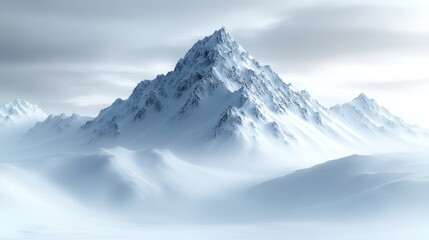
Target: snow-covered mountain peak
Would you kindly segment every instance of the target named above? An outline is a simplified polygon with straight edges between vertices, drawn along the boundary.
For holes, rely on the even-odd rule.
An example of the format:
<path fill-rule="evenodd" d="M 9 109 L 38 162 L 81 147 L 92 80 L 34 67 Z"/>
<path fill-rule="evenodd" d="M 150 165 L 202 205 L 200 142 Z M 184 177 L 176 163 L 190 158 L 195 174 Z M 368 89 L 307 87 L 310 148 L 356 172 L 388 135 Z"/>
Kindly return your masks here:
<path fill-rule="evenodd" d="M 387 109 L 382 106 L 381 106 L 373 99 L 369 97 L 368 97 L 363 93 L 361 93 L 361 94 L 350 102 L 345 104 L 351 106 L 361 112 L 372 117 L 383 118 L 383 117 L 393 121 L 403 121 L 398 118 L 397 117 L 392 115 Z"/>
<path fill-rule="evenodd" d="M 200 42 L 208 42 L 212 44 L 212 46 L 217 45 L 235 45 L 234 40 L 232 36 L 227 30 L 225 27 L 220 28 L 222 29 L 217 30 L 211 35 L 204 38 L 203 40 L 199 41 Z"/>
<path fill-rule="evenodd" d="M 15 100 L 0 106 L 0 125 L 7 125 L 11 124 L 14 125 L 29 124 L 34 123 L 38 121 L 44 120 L 47 116 L 45 112 L 40 108 L 36 105 L 21 99 L 15 99 Z"/>
<path fill-rule="evenodd" d="M 422 129 L 405 123 L 403 120 L 389 112 L 385 107 L 381 106 L 373 99 L 367 96 L 363 93 L 362 93 L 350 102 L 332 107 L 330 111 L 340 119 L 350 125 L 354 129 L 356 129 L 363 133 L 365 132 L 371 134 L 372 138 L 379 138 L 379 137 L 391 139 L 395 138 L 400 139 L 408 137 L 413 137 L 424 132 Z"/>
<path fill-rule="evenodd" d="M 366 94 L 362 92 L 363 93 L 361 93 L 354 99 L 356 100 L 369 101 L 374 99 L 369 98 Z"/>
<path fill-rule="evenodd" d="M 1 111 L 10 115 L 16 115 L 22 113 L 39 113 L 43 112 L 38 106 L 21 99 L 15 99 L 15 100 L 0 106 Z"/>
<path fill-rule="evenodd" d="M 362 92 L 359 96 L 352 100 L 349 104 L 357 108 L 364 109 L 376 109 L 380 107 L 377 102 L 373 99 L 368 97 L 363 93 Z"/>

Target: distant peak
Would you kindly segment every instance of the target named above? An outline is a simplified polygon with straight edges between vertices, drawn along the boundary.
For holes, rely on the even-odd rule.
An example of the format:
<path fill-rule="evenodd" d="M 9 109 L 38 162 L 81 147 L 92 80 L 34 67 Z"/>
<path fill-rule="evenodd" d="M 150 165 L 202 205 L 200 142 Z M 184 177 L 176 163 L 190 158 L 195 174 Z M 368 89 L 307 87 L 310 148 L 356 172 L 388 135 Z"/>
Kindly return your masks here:
<path fill-rule="evenodd" d="M 359 94 L 359 95 L 356 99 L 366 100 L 370 100 L 370 98 L 369 98 L 363 93 Z"/>
<path fill-rule="evenodd" d="M 377 102 L 373 99 L 368 97 L 368 96 L 363 93 L 362 92 L 359 96 L 354 99 L 353 99 L 351 103 L 354 105 L 371 106 L 378 106 Z"/>
<path fill-rule="evenodd" d="M 0 105 L 1 107 L 10 109 L 11 108 L 24 108 L 24 109 L 32 107 L 33 108 L 38 108 L 38 106 L 30 103 L 24 100 L 18 98 L 13 100 L 8 103 L 1 105 Z"/>
<path fill-rule="evenodd" d="M 370 103 L 371 101 L 375 101 L 374 100 L 368 97 L 363 93 L 360 94 L 355 98 L 351 101 L 355 103 L 357 102 L 366 103 Z"/>
<path fill-rule="evenodd" d="M 20 124 L 28 123 L 30 121 L 40 121 L 45 120 L 47 116 L 45 112 L 36 105 L 30 103 L 24 100 L 20 99 L 16 99 L 8 103 L 0 105 L 0 115 L 2 115 L 4 119 L 8 119 L 9 121 Z"/>

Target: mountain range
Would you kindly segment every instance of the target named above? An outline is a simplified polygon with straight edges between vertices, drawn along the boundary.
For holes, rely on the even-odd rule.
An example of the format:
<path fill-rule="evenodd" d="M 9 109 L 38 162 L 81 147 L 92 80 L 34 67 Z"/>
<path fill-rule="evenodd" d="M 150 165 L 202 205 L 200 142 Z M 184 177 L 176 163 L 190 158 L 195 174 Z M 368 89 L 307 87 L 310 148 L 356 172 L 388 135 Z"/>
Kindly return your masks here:
<path fill-rule="evenodd" d="M 119 145 L 133 148 L 160 149 L 168 149 L 180 152 L 196 149 L 200 152 L 216 152 L 220 149 L 232 152 L 250 152 L 255 153 L 292 152 L 297 150 L 301 152 L 336 148 L 338 153 L 346 149 L 366 149 L 382 145 L 391 147 L 402 145 L 406 142 L 419 142 L 421 137 L 427 137 L 427 132 L 418 127 L 406 123 L 362 93 L 350 102 L 329 108 L 322 106 L 305 91 L 298 91 L 290 84 L 286 84 L 268 65 L 262 65 L 251 56 L 242 46 L 237 43 L 225 28 L 221 28 L 211 35 L 195 43 L 183 58 L 179 60 L 173 71 L 158 76 L 153 80 L 144 80 L 137 85 L 127 100 L 118 99 L 110 106 L 104 109 L 93 119 L 82 117 L 76 114 L 69 117 L 64 115 L 50 116 L 43 122 L 37 123 L 26 135 L 38 140 L 61 136 L 64 142 L 75 142 L 75 138 L 84 139 L 81 143 L 97 146 L 115 146 Z M 20 120 L 41 120 L 46 118 L 46 114 L 36 106 L 20 100 L 0 107 L 0 117 L 2 125 Z"/>

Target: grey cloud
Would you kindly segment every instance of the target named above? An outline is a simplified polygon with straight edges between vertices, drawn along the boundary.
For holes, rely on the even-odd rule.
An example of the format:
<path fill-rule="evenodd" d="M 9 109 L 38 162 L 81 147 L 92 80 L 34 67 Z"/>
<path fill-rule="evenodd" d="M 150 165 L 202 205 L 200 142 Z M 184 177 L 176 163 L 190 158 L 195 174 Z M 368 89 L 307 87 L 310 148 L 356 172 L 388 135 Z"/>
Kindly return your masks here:
<path fill-rule="evenodd" d="M 248 1 L 243 5 L 241 1 L 194 1 L 190 0 L 178 1 L 133 0 L 93 1 L 76 0 L 76 1 L 37 0 L 33 1 L 1 1 L 0 6 L 0 48 L 0 62 L 15 64 L 26 62 L 46 62 L 50 64 L 54 61 L 61 62 L 95 62 L 115 59 L 130 62 L 125 54 L 130 53 L 130 57 L 136 56 L 134 52 L 141 52 L 143 58 L 156 57 L 150 49 L 165 49 L 164 54 L 174 45 L 182 45 L 173 49 L 181 49 L 195 40 L 193 36 L 189 38 L 191 32 L 204 32 L 209 33 L 213 31 L 212 26 L 222 27 L 222 21 L 232 16 L 240 16 L 253 9 L 262 9 L 256 0 Z M 272 1 L 271 6 L 277 1 Z M 168 57 L 173 55 L 169 52 Z"/>
<path fill-rule="evenodd" d="M 274 60 L 277 66 L 291 70 L 306 69 L 310 66 L 322 63 L 341 61 L 349 59 L 355 59 L 359 60 L 361 56 L 374 55 L 382 55 L 390 52 L 413 51 L 418 53 L 424 50 L 429 52 L 429 34 L 406 32 L 395 28 L 391 22 L 396 22 L 401 14 L 395 9 L 361 5 L 351 6 L 327 6 L 316 6 L 285 12 L 283 21 L 269 29 L 258 31 L 240 31 L 239 35 L 250 51 L 263 58 Z"/>
<path fill-rule="evenodd" d="M 181 1 L 135 0 L 90 1 L 84 0 L 67 1 L 49 0 L 19 1 L 7 0 L 0 2 L 0 103 L 19 97 L 40 103 L 48 111 L 58 112 L 66 110 L 94 114 L 99 110 L 94 107 L 80 108 L 65 101 L 79 96 L 98 95 L 125 97 L 131 92 L 133 86 L 117 85 L 117 81 L 135 82 L 153 78 L 156 73 L 164 73 L 168 68 L 155 72 L 156 65 L 173 66 L 198 39 L 222 26 L 235 26 L 230 31 L 256 58 L 273 65 L 275 70 L 281 71 L 306 69 L 310 65 L 315 65 L 340 58 L 392 49 L 426 48 L 429 41 L 425 35 L 398 32 L 394 27 L 386 27 L 387 22 L 397 14 L 384 7 L 358 6 L 316 6 L 309 0 L 302 6 L 301 1 L 272 0 L 268 2 L 231 0 L 205 1 L 185 0 Z M 256 30 L 252 25 L 262 21 L 265 16 L 283 16 L 284 20 L 269 28 Z"/>
<path fill-rule="evenodd" d="M 141 0 L 111 0 L 107 2 L 103 0 L 96 0 L 88 1 L 82 0 L 68 1 L 46 0 L 37 0 L 26 2 L 22 2 L 10 0 L 2 3 L 9 11 L 17 11 L 29 14 L 39 13 L 45 15 L 53 15 L 59 17 L 80 18 L 93 20 L 96 19 L 114 19 L 112 20 L 127 18 L 127 19 L 151 17 L 155 17 L 160 20 L 174 19 L 182 21 L 187 19 L 177 17 L 181 15 L 192 17 L 198 17 L 218 15 L 220 13 L 228 13 L 228 11 L 235 11 L 236 7 L 260 6 L 258 0 L 248 0 L 244 6 L 242 1 L 234 0 L 204 1 L 185 0 L 177 1 Z M 270 1 L 273 3 L 282 1 Z"/>

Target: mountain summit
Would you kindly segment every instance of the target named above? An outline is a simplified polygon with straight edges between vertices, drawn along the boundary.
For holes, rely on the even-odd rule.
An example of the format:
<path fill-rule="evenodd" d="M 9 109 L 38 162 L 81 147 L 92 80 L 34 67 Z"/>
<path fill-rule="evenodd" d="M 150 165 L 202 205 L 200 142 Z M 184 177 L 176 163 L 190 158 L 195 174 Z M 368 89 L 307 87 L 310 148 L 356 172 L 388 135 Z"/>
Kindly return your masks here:
<path fill-rule="evenodd" d="M 15 100 L 0 106 L 0 126 L 18 126 L 23 125 L 34 124 L 35 122 L 44 120 L 47 116 L 45 112 L 36 105 L 30 103 L 24 100 L 19 99 L 15 99 Z"/>
<path fill-rule="evenodd" d="M 368 137 L 360 135 L 360 126 L 356 121 L 372 121 L 367 117 L 387 116 L 387 110 L 378 106 L 375 102 L 362 95 L 350 103 L 330 109 L 324 108 L 305 91 L 297 91 L 290 84 L 286 84 L 269 66 L 262 65 L 257 61 L 240 45 L 236 42 L 226 29 L 222 28 L 211 35 L 196 42 L 183 58 L 179 60 L 174 69 L 165 75 L 158 75 L 153 81 L 146 80 L 139 83 L 127 100 L 118 99 L 109 107 L 101 111 L 95 119 L 86 123 L 82 128 L 83 133 L 89 133 L 92 142 L 109 142 L 151 148 L 187 149 L 185 147 L 205 146 L 214 149 L 222 148 L 241 149 L 262 149 L 267 152 L 276 149 L 304 148 L 319 149 L 342 146 L 348 143 L 360 142 Z M 401 121 L 388 115 L 388 119 L 397 122 Z M 367 119 L 350 117 L 365 115 Z M 350 115 L 352 110 L 357 112 Z"/>
<path fill-rule="evenodd" d="M 409 136 L 417 136 L 420 130 L 415 126 L 407 124 L 401 119 L 393 115 L 385 108 L 379 105 L 375 100 L 368 97 L 362 93 L 350 102 L 340 105 L 335 106 L 331 108 L 331 113 L 349 125 L 353 129 L 359 130 L 361 134 L 367 134 L 369 138 L 373 138 L 375 136 L 390 138 L 394 137 L 398 139 Z"/>

